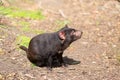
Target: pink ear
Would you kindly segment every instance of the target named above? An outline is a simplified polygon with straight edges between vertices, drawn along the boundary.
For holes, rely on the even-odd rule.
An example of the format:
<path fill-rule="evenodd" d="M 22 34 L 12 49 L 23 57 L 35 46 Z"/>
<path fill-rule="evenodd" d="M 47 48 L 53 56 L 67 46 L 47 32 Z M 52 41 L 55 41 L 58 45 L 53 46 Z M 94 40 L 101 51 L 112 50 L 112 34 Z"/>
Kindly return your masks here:
<path fill-rule="evenodd" d="M 65 33 L 61 31 L 60 33 L 59 31 L 59 37 L 64 40 L 65 40 Z"/>

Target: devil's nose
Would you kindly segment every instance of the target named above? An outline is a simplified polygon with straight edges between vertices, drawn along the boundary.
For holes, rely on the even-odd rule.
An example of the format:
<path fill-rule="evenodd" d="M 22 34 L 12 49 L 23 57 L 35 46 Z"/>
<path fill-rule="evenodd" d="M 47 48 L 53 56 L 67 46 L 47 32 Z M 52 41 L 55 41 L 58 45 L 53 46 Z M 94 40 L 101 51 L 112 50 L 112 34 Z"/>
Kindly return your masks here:
<path fill-rule="evenodd" d="M 78 34 L 81 35 L 84 33 L 82 31 L 78 31 Z"/>
<path fill-rule="evenodd" d="M 83 33 L 83 31 L 81 31 L 81 36 Z"/>

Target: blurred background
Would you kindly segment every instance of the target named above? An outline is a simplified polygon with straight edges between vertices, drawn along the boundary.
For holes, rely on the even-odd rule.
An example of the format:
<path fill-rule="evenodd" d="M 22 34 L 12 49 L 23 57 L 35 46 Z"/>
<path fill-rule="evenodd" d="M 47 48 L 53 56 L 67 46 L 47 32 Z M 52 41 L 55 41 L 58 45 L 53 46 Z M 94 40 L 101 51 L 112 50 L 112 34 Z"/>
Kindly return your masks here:
<path fill-rule="evenodd" d="M 120 1 L 118 0 L 0 0 L 0 80 L 76 80 L 119 80 L 120 78 Z M 61 28 L 66 24 L 68 24 L 69 27 L 84 31 L 83 32 L 83 35 L 81 39 L 77 41 L 70 45 L 70 47 L 65 51 L 64 56 L 69 58 L 68 63 L 69 61 L 69 65 L 68 68 L 64 68 L 60 67 L 54 68 L 52 73 L 48 73 L 46 69 L 47 68 L 41 68 L 34 65 L 29 62 L 26 56 L 25 52 L 19 49 L 19 45 L 23 45 L 27 47 L 28 47 L 30 39 L 36 35 L 48 32 L 53 32 L 57 31 Z M 82 62 L 78 64 L 73 64 L 78 61 Z"/>

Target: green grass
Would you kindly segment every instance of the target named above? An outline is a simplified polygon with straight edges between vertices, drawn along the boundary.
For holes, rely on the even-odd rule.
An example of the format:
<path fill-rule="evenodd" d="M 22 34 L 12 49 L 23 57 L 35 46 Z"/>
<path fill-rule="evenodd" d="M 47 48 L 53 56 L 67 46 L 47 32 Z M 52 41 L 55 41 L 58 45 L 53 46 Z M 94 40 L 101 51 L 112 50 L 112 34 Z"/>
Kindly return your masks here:
<path fill-rule="evenodd" d="M 28 47 L 30 41 L 30 37 L 24 36 L 18 36 L 16 39 L 16 43 L 23 46 Z"/>
<path fill-rule="evenodd" d="M 31 30 L 30 27 L 30 23 L 25 21 L 21 21 L 17 23 L 21 26 L 22 26 L 21 29 L 22 31 L 26 31 L 27 32 Z"/>
<path fill-rule="evenodd" d="M 19 25 L 21 26 L 20 30 L 24 32 L 31 32 L 36 34 L 40 34 L 46 32 L 44 30 L 32 29 L 30 27 L 30 23 L 25 21 L 19 21 L 18 24 Z"/>
<path fill-rule="evenodd" d="M 0 23 L 0 28 L 7 28 L 8 26 L 1 24 Z"/>
<path fill-rule="evenodd" d="M 29 32 L 30 31 L 30 27 L 29 26 L 25 26 L 21 28 L 22 31 Z"/>
<path fill-rule="evenodd" d="M 58 20 L 57 19 L 56 24 L 60 26 L 58 27 L 63 27 L 65 25 L 70 23 L 70 21 L 66 20 Z"/>
<path fill-rule="evenodd" d="M 120 63 L 120 55 L 117 55 L 116 58 Z"/>
<path fill-rule="evenodd" d="M 37 30 L 32 30 L 32 32 L 36 34 L 41 34 L 46 32 L 43 30 L 39 30 L 35 29 Z"/>
<path fill-rule="evenodd" d="M 35 64 L 31 63 L 31 66 L 33 67 L 37 66 Z"/>
<path fill-rule="evenodd" d="M 0 1 L 0 6 L 4 4 L 2 3 L 4 2 Z"/>
<path fill-rule="evenodd" d="M 111 49 L 109 53 L 115 54 L 113 55 L 113 59 L 114 58 L 120 62 L 120 44 L 118 43 L 114 48 L 112 43 L 112 45 L 110 44 Z"/>
<path fill-rule="evenodd" d="M 40 10 L 35 11 L 25 10 L 19 8 L 13 7 L 6 7 L 0 6 L 0 15 L 3 15 L 14 18 L 23 18 L 36 20 L 40 20 L 45 18 Z"/>
<path fill-rule="evenodd" d="M 70 21 L 66 20 L 57 20 L 56 22 L 57 28 L 54 30 L 56 31 L 60 29 L 65 26 L 65 25 L 70 23 Z"/>
<path fill-rule="evenodd" d="M 116 54 L 116 58 L 120 63 L 120 48 L 116 48 L 115 50 L 114 48 L 114 53 Z"/>

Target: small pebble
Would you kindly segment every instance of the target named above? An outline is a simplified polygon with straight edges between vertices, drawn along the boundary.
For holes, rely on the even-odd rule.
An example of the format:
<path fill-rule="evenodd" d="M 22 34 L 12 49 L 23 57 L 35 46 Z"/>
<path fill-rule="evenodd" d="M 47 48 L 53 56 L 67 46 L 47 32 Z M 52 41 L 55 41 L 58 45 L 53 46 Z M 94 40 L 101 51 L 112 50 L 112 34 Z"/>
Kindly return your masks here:
<path fill-rule="evenodd" d="M 97 62 L 94 61 L 91 63 L 95 64 Z"/>

